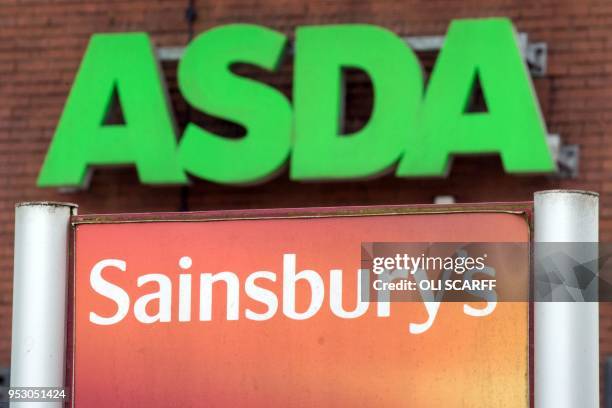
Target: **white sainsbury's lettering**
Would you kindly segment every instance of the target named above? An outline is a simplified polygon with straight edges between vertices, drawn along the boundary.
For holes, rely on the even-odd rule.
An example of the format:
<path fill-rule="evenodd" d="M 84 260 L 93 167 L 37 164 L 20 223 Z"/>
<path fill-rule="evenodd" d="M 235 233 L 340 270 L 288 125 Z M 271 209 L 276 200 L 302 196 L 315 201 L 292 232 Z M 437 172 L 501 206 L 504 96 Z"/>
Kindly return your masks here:
<path fill-rule="evenodd" d="M 324 282 L 320 274 L 313 270 L 306 269 L 296 273 L 296 254 L 283 254 L 282 293 L 282 313 L 291 320 L 304 320 L 313 317 L 323 306 L 325 290 Z M 116 312 L 110 316 L 102 316 L 92 310 L 89 314 L 89 321 L 98 325 L 113 325 L 122 321 L 130 313 L 131 301 L 130 296 L 124 288 L 108 281 L 101 275 L 106 268 L 114 268 L 123 272 L 127 272 L 127 262 L 119 259 L 103 259 L 95 264 L 90 272 L 90 285 L 95 292 L 116 303 Z M 159 290 L 140 296 L 133 304 L 133 314 L 139 322 L 147 324 L 172 321 L 172 279 L 165 274 L 153 273 L 139 276 L 136 281 L 137 288 L 151 282 L 158 284 Z M 234 272 L 225 271 L 216 273 L 201 273 L 199 285 L 199 321 L 212 321 L 213 285 L 218 282 L 224 282 L 227 290 L 226 320 L 239 320 L 240 280 Z M 279 299 L 273 291 L 257 285 L 257 280 L 277 281 L 277 274 L 270 271 L 257 271 L 248 275 L 244 284 L 244 291 L 249 298 L 266 306 L 265 312 L 257 312 L 248 308 L 243 312 L 246 319 L 256 321 L 265 321 L 275 316 L 279 308 Z M 329 307 L 332 313 L 339 318 L 348 319 L 358 318 L 366 313 L 370 302 L 364 301 L 360 298 L 362 281 L 359 277 L 363 270 L 358 270 L 356 305 L 352 310 L 346 310 L 343 306 L 342 269 L 330 269 Z M 192 322 L 192 275 L 188 273 L 180 273 L 178 277 L 178 322 Z M 423 300 L 428 317 L 425 323 L 410 323 L 409 333 L 418 334 L 426 332 L 433 324 L 439 310 L 440 301 L 429 301 L 430 294 L 424 293 Z M 309 285 L 311 295 L 308 307 L 303 311 L 296 311 L 296 285 L 300 280 Z M 487 302 L 485 309 L 477 309 L 464 304 L 464 314 L 474 317 L 481 317 L 491 314 L 495 308 L 495 302 Z M 390 301 L 383 301 L 378 297 L 376 317 L 390 317 Z M 179 267 L 185 272 L 192 266 L 192 259 L 186 256 L 179 259 Z M 156 314 L 150 314 L 146 307 L 152 302 L 157 302 L 158 306 Z"/>

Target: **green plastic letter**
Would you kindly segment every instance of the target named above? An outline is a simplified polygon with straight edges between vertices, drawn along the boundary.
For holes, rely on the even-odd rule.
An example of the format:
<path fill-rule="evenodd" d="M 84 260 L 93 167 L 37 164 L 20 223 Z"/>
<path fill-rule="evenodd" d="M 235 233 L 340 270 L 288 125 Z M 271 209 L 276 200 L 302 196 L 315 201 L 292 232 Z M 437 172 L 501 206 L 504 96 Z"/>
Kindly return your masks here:
<path fill-rule="evenodd" d="M 97 34 L 92 36 L 66 104 L 38 179 L 38 186 L 60 186 L 85 187 L 88 166 L 103 165 L 124 165 L 135 164 L 141 182 L 153 184 L 183 184 L 188 181 L 179 164 L 172 116 L 152 45 L 147 35 L 143 33 L 123 34 Z M 105 119 L 111 104 L 114 91 L 119 96 L 125 124 L 117 125 L 105 125 Z"/>
<path fill-rule="evenodd" d="M 233 74 L 230 70 L 232 63 L 249 63 L 268 70 L 275 70 L 282 59 L 286 38 L 280 33 L 257 25 L 237 24 L 219 27 L 199 35 L 187 48 L 178 66 L 178 83 L 183 96 L 189 103 L 203 112 L 236 122 L 247 128 L 246 136 L 239 139 L 226 138 L 207 131 L 194 124 L 188 125 L 179 146 L 179 156 L 185 170 L 201 178 L 221 183 L 235 184 L 255 182 L 270 176 L 282 167 L 290 152 L 292 117 L 291 107 L 287 99 L 277 90 L 259 82 Z"/>
<path fill-rule="evenodd" d="M 443 47 L 437 60 L 427 88 L 417 133 L 412 135 L 397 171 L 397 176 L 444 176 L 447 172 L 452 154 L 477 154 L 500 153 L 505 171 L 513 173 L 553 172 L 555 168 L 546 140 L 546 131 L 532 85 L 518 45 L 516 33 L 510 21 L 506 19 L 485 19 L 481 20 L 458 20 L 451 23 Z M 488 112 L 466 112 L 477 77 L 480 81 Z"/>
<path fill-rule="evenodd" d="M 375 175 L 389 169 L 399 158 L 407 143 L 408 135 L 414 127 L 417 111 L 422 99 L 423 81 L 419 63 L 415 55 L 398 36 L 382 28 L 366 25 L 343 25 L 341 26 L 307 27 L 297 29 L 294 93 L 295 121 L 295 143 L 291 166 L 291 178 L 296 179 L 335 179 L 358 178 Z M 365 71 L 369 76 L 373 85 L 374 101 L 371 117 L 362 129 L 352 134 L 342 135 L 342 69 L 351 67 Z"/>

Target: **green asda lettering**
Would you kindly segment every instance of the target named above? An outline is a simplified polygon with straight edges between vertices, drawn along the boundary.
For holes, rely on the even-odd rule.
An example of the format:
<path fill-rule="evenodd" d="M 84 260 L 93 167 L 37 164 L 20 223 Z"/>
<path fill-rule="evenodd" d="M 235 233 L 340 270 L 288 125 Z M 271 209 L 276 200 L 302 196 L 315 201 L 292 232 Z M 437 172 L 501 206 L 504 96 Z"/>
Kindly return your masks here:
<path fill-rule="evenodd" d="M 151 41 L 145 33 L 100 34 L 92 35 L 38 179 L 38 186 L 83 187 L 86 183 L 88 170 L 96 166 L 134 165 L 143 184 L 186 184 L 190 175 L 223 184 L 251 183 L 274 176 L 290 158 L 290 177 L 295 180 L 356 179 L 380 174 L 394 168 L 397 177 L 445 176 L 453 154 L 499 154 L 507 173 L 543 173 L 556 169 L 546 143 L 546 131 L 512 23 L 504 18 L 452 21 L 426 89 L 418 58 L 400 37 L 383 28 L 362 24 L 299 27 L 296 32 L 293 92 L 293 104 L 279 91 L 260 82 L 233 73 L 230 68 L 235 63 L 250 64 L 269 71 L 276 71 L 287 48 L 287 37 L 281 33 L 258 25 L 236 24 L 222 26 L 202 33 L 189 44 L 178 64 L 178 83 L 181 94 L 194 109 L 239 124 L 248 131 L 241 139 L 229 139 L 190 123 L 179 139 L 164 83 Z M 357 68 L 367 73 L 373 86 L 374 102 L 369 122 L 356 133 L 342 135 L 342 68 Z M 487 104 L 487 112 L 467 112 L 467 107 L 477 77 Z M 116 125 L 104 124 L 115 91 L 120 98 L 124 123 Z"/>

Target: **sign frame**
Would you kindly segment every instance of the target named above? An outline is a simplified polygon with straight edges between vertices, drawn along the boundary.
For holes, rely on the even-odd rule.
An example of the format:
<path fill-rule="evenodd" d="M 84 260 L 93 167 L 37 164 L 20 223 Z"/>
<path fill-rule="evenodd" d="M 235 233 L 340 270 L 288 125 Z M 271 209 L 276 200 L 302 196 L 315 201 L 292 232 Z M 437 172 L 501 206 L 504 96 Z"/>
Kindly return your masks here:
<path fill-rule="evenodd" d="M 196 222 L 251 220 L 296 219 L 314 219 L 321 218 L 386 216 L 401 215 L 456 214 L 475 213 L 501 213 L 522 216 L 529 229 L 529 248 L 533 240 L 533 202 L 521 201 L 517 202 L 481 203 L 439 205 L 433 204 L 356 206 L 334 207 L 280 208 L 263 209 L 229 210 L 182 212 L 148 212 L 140 213 L 75 215 L 71 217 L 70 238 L 70 264 L 68 285 L 71 296 L 68 301 L 68 318 L 66 368 L 66 384 L 70 384 L 70 388 L 74 390 L 74 351 L 76 338 L 74 301 L 76 294 L 74 282 L 76 271 L 75 265 L 76 247 L 76 231 L 79 225 L 96 224 L 112 224 Z M 534 310 L 533 303 L 530 299 L 528 306 L 528 343 L 527 347 L 528 391 L 529 406 L 534 407 Z M 529 264 L 531 269 L 533 259 L 530 256 Z M 73 400 L 70 407 L 74 407 Z"/>
<path fill-rule="evenodd" d="M 11 387 L 60 387 L 72 385 L 74 354 L 74 261 L 74 236 L 77 226 L 85 224 L 209 221 L 263 219 L 345 217 L 488 212 L 522 214 L 529 225 L 530 246 L 532 242 L 598 242 L 599 198 L 597 193 L 575 190 L 550 190 L 535 193 L 533 202 L 438 205 L 403 205 L 212 211 L 208 212 L 77 215 L 77 205 L 53 202 L 29 202 L 17 204 L 15 212 L 15 254 L 13 292 L 13 318 L 11 356 Z M 596 408 L 599 404 L 599 306 L 597 302 L 529 302 L 528 390 L 530 406 L 544 408 L 582 406 Z M 47 403 L 52 407 L 63 407 L 64 401 Z M 537 250 L 531 256 L 532 265 L 540 257 Z M 37 406 L 30 402 L 19 402 L 20 406 Z"/>

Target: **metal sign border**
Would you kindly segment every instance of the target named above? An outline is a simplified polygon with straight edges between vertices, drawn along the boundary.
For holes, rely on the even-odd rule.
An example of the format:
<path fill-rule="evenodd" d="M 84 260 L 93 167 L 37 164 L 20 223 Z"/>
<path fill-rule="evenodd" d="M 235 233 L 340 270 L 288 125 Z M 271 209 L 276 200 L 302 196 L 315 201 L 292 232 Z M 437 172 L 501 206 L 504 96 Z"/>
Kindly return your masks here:
<path fill-rule="evenodd" d="M 76 236 L 79 225 L 100 224 L 121 224 L 171 222 L 196 222 L 254 220 L 295 219 L 408 215 L 451 214 L 474 213 L 502 213 L 519 215 L 523 217 L 528 226 L 530 247 L 533 240 L 533 218 L 534 210 L 532 201 L 478 203 L 443 205 L 428 204 L 320 207 L 255 209 L 182 212 L 157 212 L 101 214 L 72 215 L 70 231 L 68 283 L 67 316 L 65 384 L 70 384 L 70 406 L 74 408 L 74 366 L 76 357 L 74 353 L 75 339 L 75 317 L 74 300 L 76 296 L 75 280 Z M 533 302 L 529 300 L 528 311 L 528 343 L 527 347 L 528 361 L 528 407 L 534 407 L 534 313 Z"/>

